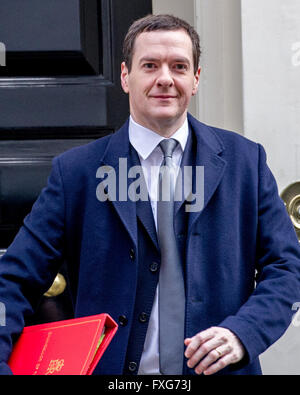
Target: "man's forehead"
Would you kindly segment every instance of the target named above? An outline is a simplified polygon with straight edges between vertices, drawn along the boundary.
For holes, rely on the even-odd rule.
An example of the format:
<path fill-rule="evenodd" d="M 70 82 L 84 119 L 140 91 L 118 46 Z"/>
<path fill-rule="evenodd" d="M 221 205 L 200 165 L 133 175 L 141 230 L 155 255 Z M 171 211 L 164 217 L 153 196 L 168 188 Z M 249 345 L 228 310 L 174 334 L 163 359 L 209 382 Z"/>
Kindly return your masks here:
<path fill-rule="evenodd" d="M 177 30 L 161 30 L 147 31 L 139 33 L 136 38 L 135 43 L 143 41 L 163 42 L 165 41 L 172 40 L 176 42 L 186 41 L 190 41 L 191 45 L 192 43 L 191 39 L 187 32 L 183 29 L 179 29 Z"/>
<path fill-rule="evenodd" d="M 160 30 L 147 32 L 143 32 L 138 35 L 135 41 L 134 48 L 134 53 L 142 51 L 150 53 L 151 50 L 159 52 L 161 47 L 165 47 L 171 50 L 173 49 L 182 52 L 189 53 L 190 56 L 192 56 L 192 43 L 191 39 L 185 30 L 181 29 L 179 30 Z"/>

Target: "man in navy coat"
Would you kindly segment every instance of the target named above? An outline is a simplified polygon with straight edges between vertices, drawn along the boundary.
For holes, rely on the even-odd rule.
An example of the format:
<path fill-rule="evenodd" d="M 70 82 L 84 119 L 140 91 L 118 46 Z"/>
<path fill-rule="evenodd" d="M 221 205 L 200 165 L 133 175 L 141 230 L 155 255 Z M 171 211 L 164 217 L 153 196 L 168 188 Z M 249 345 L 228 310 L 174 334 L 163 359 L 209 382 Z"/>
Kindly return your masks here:
<path fill-rule="evenodd" d="M 197 33 L 185 22 L 170 16 L 149 16 L 133 23 L 125 40 L 121 79 L 123 89 L 129 96 L 131 116 L 124 126 L 114 134 L 82 147 L 71 150 L 54 159 L 47 187 L 43 190 L 11 246 L 0 262 L 0 300 L 6 311 L 6 326 L 0 327 L 0 373 L 10 373 L 7 363 L 13 342 L 24 326 L 24 317 L 34 311 L 40 297 L 49 287 L 63 262 L 67 263 L 75 317 L 108 312 L 119 324 L 118 332 L 95 370 L 95 374 L 159 374 L 159 362 L 157 304 L 157 288 L 161 257 L 156 232 L 156 206 L 151 197 L 157 181 L 144 173 L 149 199 L 134 199 L 129 196 L 131 183 L 136 181 L 130 171 L 140 165 L 146 170 L 161 163 L 162 154 L 158 146 L 161 140 L 172 137 L 178 141 L 176 156 L 179 165 L 204 170 L 192 173 L 192 185 L 196 202 L 184 197 L 175 204 L 175 231 L 183 269 L 186 300 L 183 374 L 261 374 L 258 356 L 284 333 L 291 321 L 292 306 L 299 298 L 300 255 L 298 241 L 283 203 L 278 196 L 276 183 L 266 163 L 266 156 L 263 147 L 237 134 L 204 125 L 188 114 L 187 110 L 191 97 L 197 93 L 200 74 L 199 60 L 200 50 Z M 124 198 L 124 187 L 129 194 Z"/>

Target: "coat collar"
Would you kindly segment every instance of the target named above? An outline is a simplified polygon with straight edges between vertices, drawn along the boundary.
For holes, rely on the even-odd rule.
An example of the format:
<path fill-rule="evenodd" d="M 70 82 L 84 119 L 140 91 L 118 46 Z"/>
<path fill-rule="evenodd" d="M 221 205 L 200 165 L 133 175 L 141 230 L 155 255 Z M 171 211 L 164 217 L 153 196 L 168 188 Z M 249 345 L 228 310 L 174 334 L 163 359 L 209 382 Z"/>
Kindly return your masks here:
<path fill-rule="evenodd" d="M 196 163 L 204 163 L 209 157 L 211 158 L 222 153 L 225 148 L 222 141 L 216 134 L 212 128 L 198 121 L 188 113 L 188 118 L 189 124 L 197 140 L 197 150 Z M 119 158 L 129 158 L 131 148 L 128 135 L 129 118 L 120 129 L 112 135 L 101 160 L 101 162 L 115 168 L 119 165 Z"/>

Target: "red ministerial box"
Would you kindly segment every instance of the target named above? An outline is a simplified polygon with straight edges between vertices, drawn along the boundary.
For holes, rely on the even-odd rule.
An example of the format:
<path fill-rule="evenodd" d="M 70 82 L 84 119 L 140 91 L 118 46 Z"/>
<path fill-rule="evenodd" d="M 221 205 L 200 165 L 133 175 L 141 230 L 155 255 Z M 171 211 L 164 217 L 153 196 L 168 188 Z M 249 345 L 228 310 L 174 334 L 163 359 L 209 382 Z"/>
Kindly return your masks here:
<path fill-rule="evenodd" d="M 101 314 L 92 316 L 61 321 L 25 327 L 14 347 L 8 363 L 14 375 L 91 375 L 96 366 L 117 330 L 118 327 L 115 321 L 107 314 Z"/>

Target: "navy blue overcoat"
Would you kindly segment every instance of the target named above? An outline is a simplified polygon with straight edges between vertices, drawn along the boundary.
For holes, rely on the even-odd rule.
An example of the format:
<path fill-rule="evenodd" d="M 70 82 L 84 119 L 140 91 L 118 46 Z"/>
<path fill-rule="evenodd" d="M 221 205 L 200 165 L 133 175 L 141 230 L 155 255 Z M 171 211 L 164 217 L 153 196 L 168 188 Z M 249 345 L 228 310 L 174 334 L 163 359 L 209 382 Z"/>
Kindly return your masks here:
<path fill-rule="evenodd" d="M 189 213 L 186 247 L 186 336 L 190 337 L 202 330 L 218 325 L 228 328 L 238 335 L 247 350 L 247 356 L 240 364 L 226 369 L 221 373 L 232 374 L 260 374 L 258 356 L 283 334 L 291 322 L 293 303 L 300 301 L 299 285 L 300 261 L 299 244 L 283 203 L 278 195 L 276 183 L 266 163 L 266 156 L 263 147 L 237 134 L 204 125 L 189 115 L 189 122 L 197 141 L 196 165 L 204 167 L 204 203 L 201 211 Z M 134 306 L 138 264 L 136 202 L 120 200 L 100 202 L 96 194 L 100 181 L 95 175 L 102 165 L 115 170 L 117 183 L 119 172 L 119 158 L 128 158 L 130 166 L 128 131 L 128 121 L 118 132 L 81 147 L 73 149 L 55 158 L 48 182 L 9 249 L 0 262 L 0 300 L 6 306 L 6 326 L 0 327 L 0 368 L 2 373 L 10 373 L 6 363 L 10 353 L 14 336 L 22 330 L 24 323 L 23 315 L 31 311 L 38 296 L 49 288 L 63 260 L 67 261 L 70 274 L 70 282 L 76 316 L 84 316 L 107 312 L 116 320 L 125 314 L 129 324 L 120 328 L 95 371 L 100 374 L 122 374 Z M 184 374 L 194 374 L 193 370 L 185 367 Z"/>

